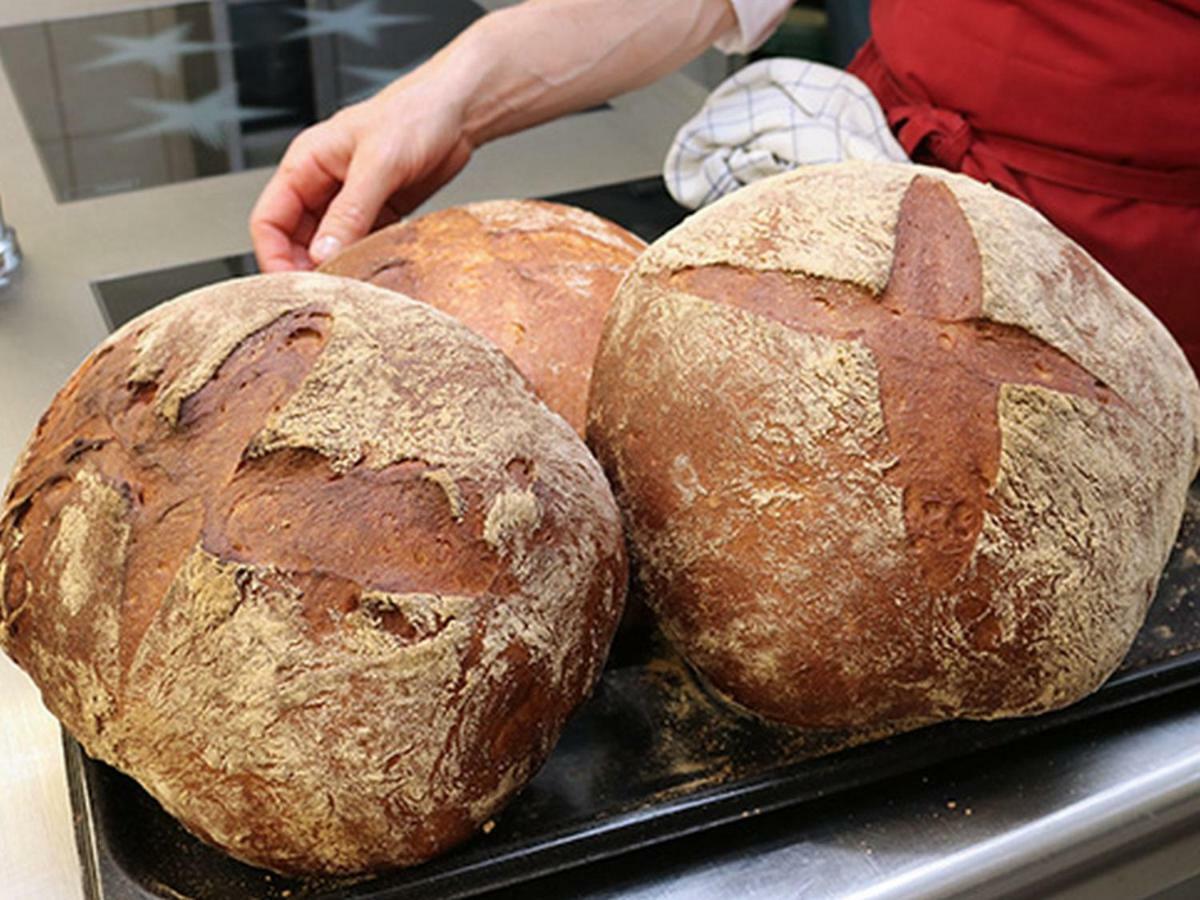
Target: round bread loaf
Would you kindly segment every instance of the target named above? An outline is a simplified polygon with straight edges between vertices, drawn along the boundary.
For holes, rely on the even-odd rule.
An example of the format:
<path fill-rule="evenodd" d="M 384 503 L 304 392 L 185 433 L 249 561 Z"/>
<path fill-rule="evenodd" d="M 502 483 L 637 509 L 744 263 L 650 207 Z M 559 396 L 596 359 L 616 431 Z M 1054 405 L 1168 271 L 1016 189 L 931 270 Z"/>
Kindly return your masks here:
<path fill-rule="evenodd" d="M 639 238 L 607 220 L 575 207 L 542 201 L 503 200 L 446 209 L 388 227 L 351 246 L 321 267 L 321 271 L 366 281 L 417 298 L 449 314 L 499 346 L 529 380 L 539 396 L 582 435 L 592 366 L 605 316 L 620 279 L 645 246 Z"/>
<path fill-rule="evenodd" d="M 627 523 L 631 558 L 662 625 L 696 669 L 720 692 L 767 718 L 810 728 L 901 727 L 956 717 L 989 718 L 1042 712 L 1070 703 L 1098 687 L 1120 662 L 1142 622 L 1178 528 L 1197 457 L 1198 384 L 1181 351 L 1153 316 L 1084 252 L 1026 205 L 965 177 L 906 165 L 846 164 L 805 168 L 755 184 L 696 214 L 646 250 L 617 293 L 598 354 L 589 410 L 589 440 L 609 475 Z"/>
<path fill-rule="evenodd" d="M 618 515 L 603 474 L 578 437 L 536 397 L 502 353 L 452 319 L 420 303 L 350 280 L 310 274 L 256 277 L 201 289 L 155 309 L 122 327 L 83 363 L 45 413 L 12 477 L 0 521 L 0 644 L 37 682 L 45 702 L 90 754 L 132 775 L 192 832 L 248 862 L 291 873 L 343 873 L 418 863 L 466 838 L 530 779 L 599 675 L 623 604 L 625 563 Z"/>

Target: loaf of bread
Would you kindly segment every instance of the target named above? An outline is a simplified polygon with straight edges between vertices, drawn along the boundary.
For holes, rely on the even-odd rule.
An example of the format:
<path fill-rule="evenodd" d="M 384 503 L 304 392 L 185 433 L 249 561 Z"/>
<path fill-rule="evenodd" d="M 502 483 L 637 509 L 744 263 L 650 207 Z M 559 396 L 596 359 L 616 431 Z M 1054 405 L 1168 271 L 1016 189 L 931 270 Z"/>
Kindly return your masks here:
<path fill-rule="evenodd" d="M 345 279 L 311 274 L 258 277 L 205 287 L 131 321 L 87 358 L 45 413 L 14 472 L 0 517 L 0 644 L 40 687 L 45 702 L 90 754 L 132 775 L 191 831 L 245 861 L 292 874 L 352 872 L 418 863 L 468 837 L 532 777 L 602 668 L 623 601 L 626 565 L 617 511 L 601 471 L 575 433 L 540 401 L 500 351 L 438 311 L 385 290 Z"/>
<path fill-rule="evenodd" d="M 808 728 L 905 727 L 956 717 L 991 718 L 1036 713 L 1067 705 L 1096 688 L 1118 665 L 1144 618 L 1179 525 L 1189 482 L 1196 473 L 1199 388 L 1182 352 L 1155 318 L 1082 250 L 1026 205 L 965 177 L 914 166 L 860 163 L 805 168 L 755 184 L 703 210 L 650 246 L 618 290 L 598 353 L 590 401 L 588 439 L 607 471 L 628 523 L 631 559 L 666 632 L 717 691 L 763 717 Z"/>
<path fill-rule="evenodd" d="M 533 200 L 508 200 L 477 203 L 440 211 L 387 227 L 350 247 L 321 267 L 323 272 L 359 279 L 417 298 L 449 314 L 498 345 L 530 381 L 539 396 L 583 435 L 591 369 L 604 319 L 620 279 L 645 246 L 639 238 L 607 220 L 572 206 Z"/>

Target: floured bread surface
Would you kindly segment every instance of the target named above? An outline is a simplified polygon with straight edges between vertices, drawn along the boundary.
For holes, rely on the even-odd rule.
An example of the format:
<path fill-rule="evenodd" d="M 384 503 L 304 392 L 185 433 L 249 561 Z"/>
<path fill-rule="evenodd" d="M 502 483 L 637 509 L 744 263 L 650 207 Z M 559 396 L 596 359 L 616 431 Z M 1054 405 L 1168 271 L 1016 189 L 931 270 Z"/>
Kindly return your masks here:
<path fill-rule="evenodd" d="M 327 275 L 274 275 L 229 282 L 183 296 L 127 324 L 89 357 L 51 404 L 10 482 L 0 521 L 0 644 L 38 683 L 46 703 L 90 754 L 131 774 L 192 831 L 248 862 L 295 874 L 353 872 L 418 863 L 465 839 L 532 777 L 600 673 L 624 598 L 625 562 L 618 514 L 603 474 L 571 428 L 542 404 L 502 353 L 442 313 L 389 291 Z"/>
<path fill-rule="evenodd" d="M 528 379 L 540 397 L 582 434 L 591 370 L 605 316 L 618 283 L 645 245 L 637 236 L 592 213 L 567 205 L 531 200 L 496 200 L 441 210 L 385 228 L 349 248 L 322 266 L 322 271 L 363 280 L 422 300 L 449 314 L 498 345 Z"/>
<path fill-rule="evenodd" d="M 1094 690 L 1120 662 L 1143 619 L 1181 519 L 1188 484 L 1196 473 L 1199 388 L 1181 351 L 1151 314 L 1073 243 L 1023 204 L 966 178 L 912 166 L 860 163 L 805 168 L 757 183 L 696 214 L 647 249 L 618 291 L 597 358 L 589 411 L 588 440 L 608 472 L 625 513 L 639 576 L 666 631 L 706 679 L 742 706 L 772 719 L 810 728 L 836 728 L 1029 714 L 1060 707 Z"/>

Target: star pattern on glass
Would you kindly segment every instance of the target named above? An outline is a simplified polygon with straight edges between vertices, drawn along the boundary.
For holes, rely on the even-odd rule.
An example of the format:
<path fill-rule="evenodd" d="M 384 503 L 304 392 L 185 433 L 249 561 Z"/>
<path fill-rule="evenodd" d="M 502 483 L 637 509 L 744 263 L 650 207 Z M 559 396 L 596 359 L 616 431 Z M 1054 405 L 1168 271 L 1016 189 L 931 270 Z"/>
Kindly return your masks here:
<path fill-rule="evenodd" d="M 78 69 L 85 71 L 132 63 L 140 63 L 151 67 L 161 75 L 170 75 L 175 71 L 180 60 L 187 55 L 229 49 L 229 45 L 189 40 L 191 25 L 183 23 L 147 36 L 98 35 L 93 38 L 109 50 L 106 55 L 81 65 Z"/>
<path fill-rule="evenodd" d="M 378 0 L 361 0 L 353 5 L 337 10 L 287 9 L 290 14 L 306 19 L 307 25 L 285 36 L 284 41 L 325 36 L 337 36 L 346 38 L 367 46 L 376 46 L 379 31 L 390 27 L 419 24 L 429 20 L 430 16 L 419 14 L 396 14 L 380 12 Z"/>
<path fill-rule="evenodd" d="M 343 72 L 365 83 L 363 88 L 344 98 L 343 102 L 347 104 L 356 103 L 369 98 L 395 80 L 409 73 L 429 59 L 429 55 L 425 55 L 400 68 L 386 68 L 365 66 L 345 65 L 340 68 Z"/>
<path fill-rule="evenodd" d="M 226 126 L 290 113 L 287 109 L 262 107 L 248 108 L 238 104 L 235 85 L 228 85 L 213 92 L 190 101 L 168 101 L 139 98 L 130 98 L 132 104 L 153 114 L 156 120 L 151 123 L 119 134 L 113 139 L 121 141 L 180 134 L 189 134 L 215 150 L 223 147 L 227 141 Z"/>

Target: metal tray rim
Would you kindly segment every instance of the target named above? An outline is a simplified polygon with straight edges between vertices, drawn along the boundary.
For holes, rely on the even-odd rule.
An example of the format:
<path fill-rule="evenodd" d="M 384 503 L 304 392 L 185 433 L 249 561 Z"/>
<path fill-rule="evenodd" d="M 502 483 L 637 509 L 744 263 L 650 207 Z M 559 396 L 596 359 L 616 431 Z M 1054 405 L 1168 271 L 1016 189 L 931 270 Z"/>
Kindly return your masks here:
<path fill-rule="evenodd" d="M 427 877 L 416 877 L 423 867 L 351 879 L 328 880 L 330 896 L 352 887 L 360 900 L 388 900 L 428 895 L 429 890 L 448 900 L 494 890 L 749 818 L 827 797 L 863 784 L 920 771 L 933 765 L 987 751 L 1200 684 L 1200 649 L 1114 675 L 1092 695 L 1070 706 L 1043 715 L 995 721 L 958 720 L 935 724 L 817 757 L 800 760 L 757 775 L 691 790 L 682 785 L 678 795 L 593 820 L 566 820 L 534 843 L 490 844 L 485 857 L 454 859 L 457 854 L 427 863 Z M 97 830 L 86 767 L 97 765 L 64 729 L 63 736 L 69 792 L 76 811 L 75 829 L 87 898 L 107 898 L 102 876 L 107 851 Z M 896 745 L 912 745 L 910 752 L 895 753 Z M 147 886 L 131 880 L 149 896 L 157 896 Z"/>

